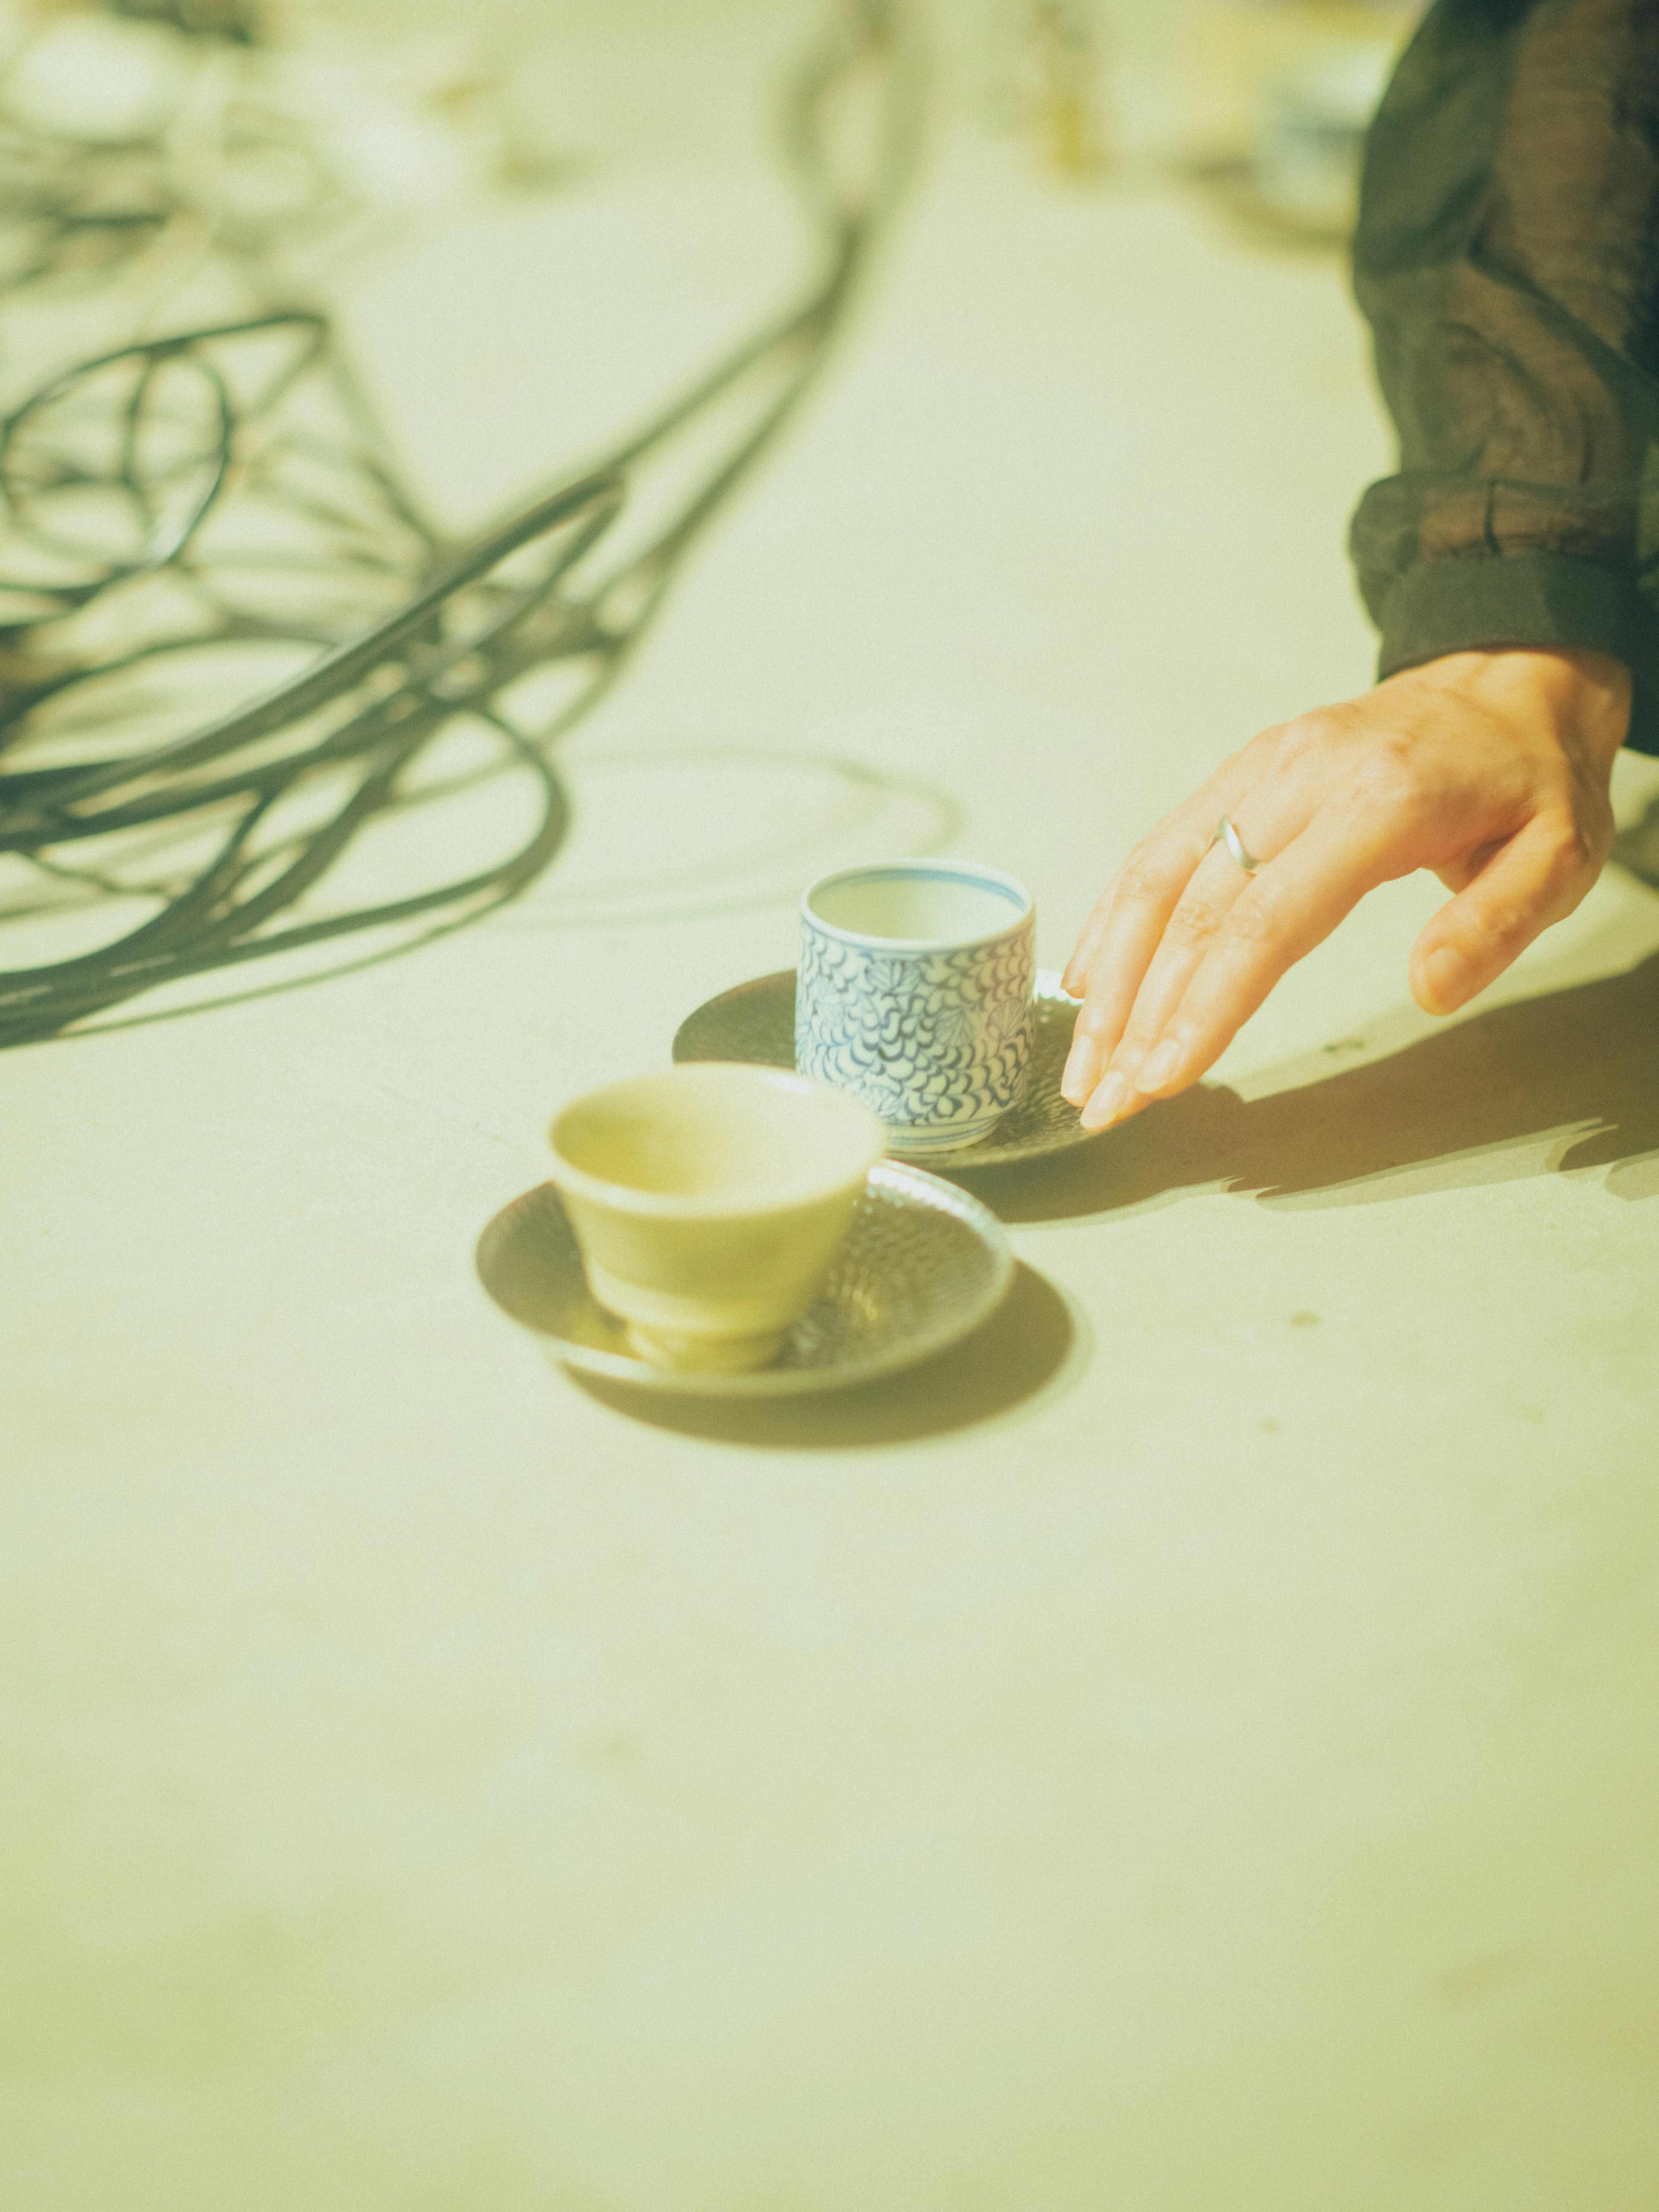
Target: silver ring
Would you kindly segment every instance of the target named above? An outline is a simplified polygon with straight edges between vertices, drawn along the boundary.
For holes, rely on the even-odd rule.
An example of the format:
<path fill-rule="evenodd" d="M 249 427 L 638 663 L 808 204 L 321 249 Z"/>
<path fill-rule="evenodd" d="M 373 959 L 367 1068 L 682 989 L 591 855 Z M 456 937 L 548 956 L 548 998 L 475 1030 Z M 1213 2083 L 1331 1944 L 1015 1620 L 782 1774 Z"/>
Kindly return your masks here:
<path fill-rule="evenodd" d="M 1248 874 L 1253 874 L 1263 864 L 1247 851 L 1230 817 L 1224 815 L 1218 822 L 1211 842 L 1224 842 L 1231 855 L 1238 866 Z"/>

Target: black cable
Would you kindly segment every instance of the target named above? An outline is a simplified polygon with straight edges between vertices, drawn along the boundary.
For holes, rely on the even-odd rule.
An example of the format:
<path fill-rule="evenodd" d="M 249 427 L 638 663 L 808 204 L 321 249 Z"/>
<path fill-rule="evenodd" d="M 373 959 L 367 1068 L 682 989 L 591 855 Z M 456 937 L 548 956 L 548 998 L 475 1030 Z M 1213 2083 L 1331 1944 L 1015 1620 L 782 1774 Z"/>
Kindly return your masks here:
<path fill-rule="evenodd" d="M 0 1045 L 45 1040 L 164 983 L 453 909 L 454 921 L 476 920 L 521 893 L 556 857 L 570 814 L 552 751 L 617 678 L 694 543 L 760 458 L 821 369 L 872 245 L 900 188 L 915 139 L 918 86 L 912 29 L 901 0 L 854 0 L 839 7 L 783 96 L 784 152 L 819 239 L 820 269 L 804 295 L 593 467 L 458 549 L 442 546 L 369 439 L 340 428 L 354 405 L 326 318 L 299 308 L 169 334 L 88 358 L 45 382 L 0 421 L 0 483 L 11 526 L 0 571 L 0 849 L 96 902 L 142 892 L 159 902 L 150 918 L 92 952 L 0 972 Z M 529 780 L 538 812 L 518 848 L 484 869 L 321 917 L 296 913 L 373 823 L 507 771 Z M 120 743 L 121 700 L 95 702 L 124 678 L 140 682 L 179 653 L 262 641 L 317 653 L 297 674 L 204 726 L 163 742 Z M 37 189 L 14 213 L 13 286 L 62 284 L 76 236 L 91 238 L 94 265 L 112 236 L 140 251 L 158 213 L 155 167 L 139 172 L 145 204 L 124 210 L 46 152 L 33 164 Z M 667 452 L 750 385 L 749 419 L 647 542 L 606 569 L 599 560 L 623 502 Z M 495 744 L 490 764 L 423 792 L 415 773 L 462 717 Z M 241 496 L 281 520 L 304 550 L 233 557 L 216 534 Z M 574 677 L 574 696 L 533 733 L 518 726 L 503 697 L 532 672 L 562 665 Z M 843 170 L 834 111 L 860 90 L 878 109 L 873 152 Z M 164 891 L 155 876 L 157 832 L 211 836 L 212 848 Z M 165 611 L 136 645 L 97 650 L 105 617 L 149 596 Z M 30 768 L 28 752 L 52 748 L 90 702 L 106 749 Z M 282 804 L 344 781 L 325 817 L 299 834 L 272 827 Z M 343 637 L 329 635 L 332 600 L 371 601 L 402 580 L 397 602 Z M 295 611 L 272 588 L 316 586 Z M 264 570 L 264 605 L 234 580 Z"/>

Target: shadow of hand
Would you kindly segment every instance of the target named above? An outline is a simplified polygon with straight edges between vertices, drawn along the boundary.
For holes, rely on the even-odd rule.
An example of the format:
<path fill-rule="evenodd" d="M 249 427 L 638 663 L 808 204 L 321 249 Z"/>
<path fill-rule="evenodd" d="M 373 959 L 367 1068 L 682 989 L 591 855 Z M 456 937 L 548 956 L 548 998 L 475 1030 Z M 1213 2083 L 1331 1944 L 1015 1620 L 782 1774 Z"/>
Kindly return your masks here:
<path fill-rule="evenodd" d="M 1322 1206 L 1370 1202 L 1434 1188 L 1458 1187 L 1554 1171 L 1610 1167 L 1607 1188 L 1628 1200 L 1659 1194 L 1659 953 L 1626 972 L 1477 1014 L 1386 1058 L 1247 1103 L 1225 1086 L 1199 1086 L 1147 1111 L 1084 1149 L 1018 1168 L 957 1175 L 1006 1221 L 1077 1218 L 1118 1212 L 1208 1188 L 1255 1194 L 1261 1203 Z M 1540 1141 L 1559 1139 L 1540 1158 Z"/>

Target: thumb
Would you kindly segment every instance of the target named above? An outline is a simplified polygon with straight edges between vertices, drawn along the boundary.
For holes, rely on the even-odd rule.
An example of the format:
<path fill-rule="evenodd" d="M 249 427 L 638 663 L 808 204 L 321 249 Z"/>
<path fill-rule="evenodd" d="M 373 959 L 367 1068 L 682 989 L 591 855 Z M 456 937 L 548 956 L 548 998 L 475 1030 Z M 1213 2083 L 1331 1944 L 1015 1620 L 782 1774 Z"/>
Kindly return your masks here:
<path fill-rule="evenodd" d="M 1408 972 L 1413 995 L 1425 1012 L 1444 1015 L 1462 1006 L 1497 978 L 1542 930 L 1575 908 L 1595 881 L 1599 867 L 1574 823 L 1538 816 L 1494 850 L 1471 880 L 1425 924 L 1413 949 Z"/>

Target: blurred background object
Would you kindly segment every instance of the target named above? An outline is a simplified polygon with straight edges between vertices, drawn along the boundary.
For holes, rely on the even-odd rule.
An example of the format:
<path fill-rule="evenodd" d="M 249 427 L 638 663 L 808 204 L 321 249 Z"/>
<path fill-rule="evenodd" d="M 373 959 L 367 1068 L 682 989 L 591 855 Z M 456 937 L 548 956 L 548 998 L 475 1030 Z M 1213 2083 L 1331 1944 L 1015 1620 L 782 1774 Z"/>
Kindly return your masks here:
<path fill-rule="evenodd" d="M 1217 0 L 1191 13 L 1188 32 L 1187 103 L 1180 154 L 1192 172 L 1212 186 L 1237 218 L 1249 227 L 1313 243 L 1344 242 L 1354 226 L 1364 137 L 1401 50 L 1423 10 L 1416 0 Z"/>
<path fill-rule="evenodd" d="M 1348 34 L 1314 34 L 1301 52 L 1291 54 L 1268 76 L 1264 84 L 1252 154 L 1251 175 L 1264 209 L 1288 224 L 1310 231 L 1346 234 L 1355 220 L 1364 136 L 1392 71 L 1395 49 L 1392 40 L 1367 34 L 1362 24 Z"/>
<path fill-rule="evenodd" d="M 1053 173 L 1075 179 L 1176 170 L 1199 179 L 1247 229 L 1292 240 L 1326 244 L 1345 239 L 1353 224 L 1362 138 L 1400 50 L 1423 10 L 1417 0 L 945 0 L 939 16 L 974 52 L 985 93 L 979 104 L 993 131 L 1023 140 Z"/>
<path fill-rule="evenodd" d="M 1094 176 L 1108 164 L 1109 148 L 1105 88 L 1106 20 L 1102 0 L 995 0 L 988 27 L 990 58 L 986 107 L 994 128 L 1025 139 L 1055 172 L 1066 177 Z"/>

